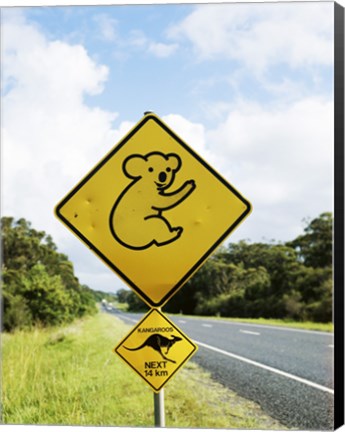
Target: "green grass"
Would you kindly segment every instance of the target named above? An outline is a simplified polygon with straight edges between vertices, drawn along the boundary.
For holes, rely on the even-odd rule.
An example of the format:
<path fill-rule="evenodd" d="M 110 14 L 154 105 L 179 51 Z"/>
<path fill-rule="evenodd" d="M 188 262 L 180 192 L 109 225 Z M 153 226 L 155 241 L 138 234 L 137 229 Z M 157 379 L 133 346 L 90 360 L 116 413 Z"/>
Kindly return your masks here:
<path fill-rule="evenodd" d="M 227 320 L 235 322 L 240 322 L 254 324 L 267 325 L 285 327 L 300 329 L 309 330 L 329 332 L 334 332 L 334 326 L 332 322 L 328 323 L 319 323 L 308 321 L 300 322 L 302 321 L 296 321 L 285 319 L 277 319 L 255 318 L 232 318 L 217 316 L 203 316 L 189 315 L 190 318 L 207 319 L 218 319 Z M 128 311 L 128 305 L 125 303 L 117 303 L 116 307 L 121 310 Z M 170 314 L 173 315 L 179 315 L 177 314 Z"/>
<path fill-rule="evenodd" d="M 329 332 L 333 332 L 334 328 L 333 323 L 317 323 L 309 321 L 301 322 L 278 319 L 271 319 L 260 318 L 256 319 L 231 319 L 234 321 L 255 324 L 261 324 L 266 325 L 286 327 L 299 329 L 319 331 Z"/>
<path fill-rule="evenodd" d="M 35 424 L 113 426 L 153 426 L 153 392 L 143 380 L 112 352 L 113 347 L 132 329 L 112 316 L 99 314 L 59 329 L 37 329 L 33 331 L 2 335 L 2 424 Z M 214 381 L 193 362 L 189 361 L 165 386 L 166 427 L 228 428 L 245 429 L 283 429 L 283 426 L 262 412 L 258 405 L 241 398 Z"/>
<path fill-rule="evenodd" d="M 303 322 L 289 320 L 277 319 L 253 318 L 233 318 L 209 316 L 200 316 L 190 315 L 189 318 L 208 319 L 218 319 L 231 321 L 236 322 L 274 326 L 286 327 L 299 329 L 319 331 L 330 332 L 334 332 L 334 327 L 333 323 L 319 323 L 311 322 L 307 321 Z"/>

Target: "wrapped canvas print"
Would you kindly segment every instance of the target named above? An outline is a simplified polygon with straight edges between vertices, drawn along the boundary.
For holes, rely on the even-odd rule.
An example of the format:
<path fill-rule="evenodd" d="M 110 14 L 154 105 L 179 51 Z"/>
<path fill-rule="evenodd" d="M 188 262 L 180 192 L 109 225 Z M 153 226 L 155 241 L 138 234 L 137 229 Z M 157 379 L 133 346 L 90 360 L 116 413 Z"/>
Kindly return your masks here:
<path fill-rule="evenodd" d="M 2 154 L 1 267 L 2 284 L 1 427 L 55 426 L 62 430 L 74 426 L 136 428 L 152 427 L 245 430 L 335 430 L 344 424 L 344 7 L 332 1 L 303 2 L 169 3 L 1 6 L 1 150 Z"/>

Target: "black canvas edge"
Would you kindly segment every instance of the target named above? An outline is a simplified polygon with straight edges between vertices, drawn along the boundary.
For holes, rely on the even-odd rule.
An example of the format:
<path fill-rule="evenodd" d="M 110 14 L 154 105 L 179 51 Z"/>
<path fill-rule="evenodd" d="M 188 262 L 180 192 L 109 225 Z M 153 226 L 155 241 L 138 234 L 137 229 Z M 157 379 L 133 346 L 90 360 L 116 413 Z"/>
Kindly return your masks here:
<path fill-rule="evenodd" d="M 333 246 L 334 293 L 333 302 L 334 337 L 335 337 L 334 350 L 334 429 L 341 427 L 344 423 L 344 8 L 339 4 L 335 2 L 334 5 L 334 209 Z"/>
<path fill-rule="evenodd" d="M 206 162 L 162 121 L 154 113 L 149 113 L 144 116 L 122 140 L 102 159 L 95 166 L 55 207 L 55 215 L 79 238 L 129 286 L 149 307 L 163 307 L 167 302 L 192 276 L 204 263 L 207 259 L 215 250 L 230 234 L 252 210 L 250 202 L 246 199 L 215 170 Z M 115 265 L 77 229 L 61 214 L 61 209 L 80 189 L 91 177 L 103 167 L 105 163 L 127 143 L 148 120 L 153 120 L 182 147 L 197 160 L 228 189 L 239 199 L 245 204 L 246 208 L 240 217 L 232 224 L 191 268 L 171 289 L 160 301 L 156 302 L 152 301 L 138 286 Z"/>
<path fill-rule="evenodd" d="M 157 308 L 152 308 L 144 316 L 135 326 L 116 346 L 113 350 L 114 353 L 118 355 L 121 359 L 145 381 L 155 393 L 159 393 L 159 392 L 181 368 L 196 352 L 198 350 L 198 346 L 175 324 L 165 315 Z M 131 363 L 127 361 L 125 357 L 124 357 L 117 351 L 121 346 L 130 336 L 153 312 L 156 312 L 160 315 L 181 335 L 193 346 L 193 350 L 191 352 L 173 373 L 169 377 L 161 386 L 157 387 L 153 386 L 151 382 L 148 380 L 135 369 Z"/>

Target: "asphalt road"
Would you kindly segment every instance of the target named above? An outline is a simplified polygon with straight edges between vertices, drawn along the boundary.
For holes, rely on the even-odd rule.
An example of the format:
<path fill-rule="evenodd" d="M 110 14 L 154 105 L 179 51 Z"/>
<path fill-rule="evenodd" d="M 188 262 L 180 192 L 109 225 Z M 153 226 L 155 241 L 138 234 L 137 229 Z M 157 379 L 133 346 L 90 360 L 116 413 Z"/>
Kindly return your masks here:
<path fill-rule="evenodd" d="M 334 385 L 333 380 L 333 334 L 320 332 L 285 329 L 287 328 L 234 323 L 227 321 L 179 316 L 168 316 L 184 333 L 198 345 L 198 351 L 193 357 L 193 361 L 211 372 L 213 378 L 238 394 L 259 404 L 265 412 L 278 420 L 287 427 L 306 430 L 333 430 Z M 128 324 L 136 324 L 143 314 L 124 313 L 113 310 L 114 314 Z"/>

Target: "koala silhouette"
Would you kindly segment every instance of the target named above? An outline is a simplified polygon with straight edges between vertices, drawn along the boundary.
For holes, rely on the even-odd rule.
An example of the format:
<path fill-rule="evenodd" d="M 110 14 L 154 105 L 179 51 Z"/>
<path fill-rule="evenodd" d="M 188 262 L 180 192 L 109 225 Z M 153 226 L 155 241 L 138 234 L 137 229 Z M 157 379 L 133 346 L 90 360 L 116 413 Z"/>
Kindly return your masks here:
<path fill-rule="evenodd" d="M 116 201 L 110 213 L 110 229 L 113 236 L 120 244 L 130 249 L 139 250 L 148 248 L 153 245 L 162 246 L 170 243 L 178 239 L 184 231 L 182 227 L 172 227 L 166 218 L 162 216 L 163 211 L 174 208 L 189 196 L 196 187 L 194 180 L 189 180 L 176 190 L 167 192 L 167 189 L 171 187 L 174 182 L 176 174 L 182 164 L 180 157 L 175 153 L 164 154 L 160 152 L 152 152 L 145 155 L 135 154 L 131 155 L 124 160 L 122 167 L 123 173 L 133 181 L 125 188 Z"/>

